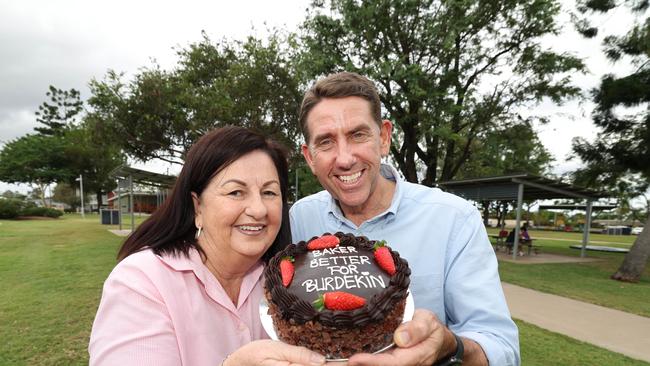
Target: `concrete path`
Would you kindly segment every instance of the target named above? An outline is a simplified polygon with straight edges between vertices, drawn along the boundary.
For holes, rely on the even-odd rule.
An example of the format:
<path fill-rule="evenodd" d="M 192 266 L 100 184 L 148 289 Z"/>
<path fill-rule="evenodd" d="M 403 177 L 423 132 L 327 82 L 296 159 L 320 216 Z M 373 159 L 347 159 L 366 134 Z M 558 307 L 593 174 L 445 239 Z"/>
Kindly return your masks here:
<path fill-rule="evenodd" d="M 650 318 L 640 316 L 604 307 L 549 294 L 506 283 L 502 283 L 506 298 L 513 318 L 516 318 L 554 332 L 563 334 L 573 338 L 593 344 L 606 349 L 626 355 L 632 358 L 650 362 Z"/>
<path fill-rule="evenodd" d="M 582 238 L 578 239 L 566 239 L 560 238 L 540 237 L 536 236 L 532 239 L 539 240 L 537 239 L 544 240 L 557 241 L 561 241 L 577 243 L 582 243 Z M 590 237 L 589 243 L 604 244 L 613 244 L 622 245 L 630 247 L 634 244 L 632 243 L 618 242 L 606 241 L 592 240 Z"/>
<path fill-rule="evenodd" d="M 117 229 L 109 229 L 108 231 L 118 236 L 125 237 L 129 235 L 130 235 L 131 231 L 130 229 L 125 229 L 121 230 Z"/>

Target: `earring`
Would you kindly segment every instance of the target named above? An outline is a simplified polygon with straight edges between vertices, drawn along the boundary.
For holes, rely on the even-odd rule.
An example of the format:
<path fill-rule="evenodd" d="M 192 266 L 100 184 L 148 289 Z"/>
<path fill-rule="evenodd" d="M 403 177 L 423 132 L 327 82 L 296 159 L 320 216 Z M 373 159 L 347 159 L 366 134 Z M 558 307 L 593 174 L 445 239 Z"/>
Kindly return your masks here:
<path fill-rule="evenodd" d="M 198 227 L 198 228 L 195 235 L 195 239 L 197 239 L 198 241 L 199 235 L 200 237 L 202 231 L 202 227 Z"/>

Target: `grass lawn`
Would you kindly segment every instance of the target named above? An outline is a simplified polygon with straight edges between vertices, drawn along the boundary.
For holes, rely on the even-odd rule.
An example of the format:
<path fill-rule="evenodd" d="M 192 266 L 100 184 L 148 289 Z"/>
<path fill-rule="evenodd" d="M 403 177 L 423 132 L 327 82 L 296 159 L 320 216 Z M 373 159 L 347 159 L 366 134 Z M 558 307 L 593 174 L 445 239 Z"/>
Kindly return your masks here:
<path fill-rule="evenodd" d="M 122 239 L 106 231 L 117 226 L 100 225 L 97 215 L 88 215 L 84 221 L 76 215 L 66 215 L 56 220 L 36 220 L 14 221 L 0 220 L 0 340 L 0 365 L 84 365 L 88 363 L 87 350 L 88 338 L 101 293 L 102 284 L 115 263 L 115 255 Z M 633 361 L 621 355 L 550 332 L 522 322 L 517 322 L 520 327 L 523 365 L 544 365 L 555 364 L 578 365 L 650 365 L 646 363 Z M 590 276 L 597 276 L 600 272 L 592 270 L 581 274 L 583 281 L 591 281 Z M 635 302 L 633 292 L 621 292 L 624 301 Z M 511 272 L 536 266 L 513 265 Z M 502 271 L 509 271 L 502 263 Z"/>
<path fill-rule="evenodd" d="M 101 293 L 102 284 L 115 263 L 115 255 L 121 239 L 107 231 L 108 225 L 101 226 L 97 215 L 87 215 L 85 221 L 78 216 L 66 215 L 56 220 L 28 220 L 14 221 L 0 220 L 0 312 L 0 340 L 0 365 L 60 365 L 87 364 L 87 346 L 89 333 Z"/>
<path fill-rule="evenodd" d="M 517 325 L 520 333 L 520 347 L 522 362 L 522 366 L 541 366 L 556 365 L 589 366 L 603 365 L 614 366 L 636 366 L 649 365 L 648 363 L 630 358 L 565 336 L 560 334 L 554 333 L 524 322 L 516 320 Z"/>
<path fill-rule="evenodd" d="M 503 281 L 529 288 L 596 304 L 644 316 L 650 317 L 650 266 L 647 267 L 639 283 L 631 284 L 610 280 L 609 276 L 615 272 L 623 261 L 625 253 L 611 253 L 587 251 L 587 257 L 601 259 L 597 262 L 583 263 L 544 264 L 520 264 L 504 262 L 499 262 L 499 272 Z M 537 238 L 534 243 L 541 246 L 541 252 L 580 257 L 580 250 L 570 249 L 569 245 L 576 244 L 581 238 L 581 234 L 543 231 L 530 231 L 531 238 Z M 596 234 L 589 239 L 605 242 L 618 244 L 594 244 L 601 245 L 628 247 L 634 242 L 635 236 L 616 236 Z M 565 241 L 577 238 L 575 242 Z"/>
<path fill-rule="evenodd" d="M 590 244 L 595 245 L 602 245 L 620 247 L 630 247 L 636 238 L 636 235 L 610 235 L 590 233 Z M 541 231 L 531 230 L 530 233 L 533 238 L 538 237 L 548 239 L 556 239 L 556 241 L 571 241 L 567 244 L 576 244 L 582 242 L 583 233 L 573 232 L 549 231 Z M 493 229 L 493 234 L 497 233 L 497 229 Z"/>

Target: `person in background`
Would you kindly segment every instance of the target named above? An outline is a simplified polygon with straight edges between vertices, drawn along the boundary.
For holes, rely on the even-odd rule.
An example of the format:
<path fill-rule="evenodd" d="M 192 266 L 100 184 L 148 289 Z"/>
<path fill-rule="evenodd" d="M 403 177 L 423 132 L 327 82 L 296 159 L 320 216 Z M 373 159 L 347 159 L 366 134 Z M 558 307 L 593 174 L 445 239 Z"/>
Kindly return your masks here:
<path fill-rule="evenodd" d="M 288 168 L 284 149 L 261 135 L 240 127 L 226 127 L 212 131 L 201 138 L 191 148 L 171 194 L 162 207 L 157 210 L 128 237 L 118 252 L 119 262 L 105 282 L 100 303 L 92 329 L 89 346 L 90 365 L 149 365 L 153 366 L 180 365 L 198 366 L 205 365 L 322 365 L 326 362 L 323 356 L 305 349 L 270 340 L 261 323 L 258 309 L 263 293 L 261 279 L 264 263 L 291 241 L 286 198 L 288 190 Z"/>
<path fill-rule="evenodd" d="M 505 239 L 506 244 L 510 246 L 511 247 L 514 243 L 515 235 L 516 231 L 514 227 L 508 234 L 506 240 Z"/>
<path fill-rule="evenodd" d="M 528 232 L 528 224 L 527 222 L 523 224 L 521 228 L 520 239 L 521 239 L 526 242 L 530 242 L 531 240 L 530 236 Z"/>
<path fill-rule="evenodd" d="M 391 147 L 392 122 L 381 119 L 381 106 L 376 86 L 366 78 L 355 73 L 343 72 L 328 76 L 316 82 L 306 93 L 302 103 L 299 118 L 305 142 L 302 146 L 302 153 L 310 168 L 325 190 L 300 200 L 291 207 L 290 216 L 294 243 L 325 233 L 348 232 L 374 240 L 384 240 L 407 260 L 412 271 L 410 288 L 417 309 L 411 321 L 400 326 L 393 335 L 397 348 L 381 354 L 356 354 L 349 359 L 348 365 L 456 365 L 520 365 L 518 330 L 511 318 L 503 293 L 497 269 L 497 261 L 478 211 L 467 201 L 436 189 L 403 181 L 394 167 L 380 162 L 387 156 Z"/>
<path fill-rule="evenodd" d="M 508 232 L 505 228 L 505 226 L 502 226 L 500 231 L 499 232 L 498 236 L 501 238 L 506 238 L 508 236 Z"/>

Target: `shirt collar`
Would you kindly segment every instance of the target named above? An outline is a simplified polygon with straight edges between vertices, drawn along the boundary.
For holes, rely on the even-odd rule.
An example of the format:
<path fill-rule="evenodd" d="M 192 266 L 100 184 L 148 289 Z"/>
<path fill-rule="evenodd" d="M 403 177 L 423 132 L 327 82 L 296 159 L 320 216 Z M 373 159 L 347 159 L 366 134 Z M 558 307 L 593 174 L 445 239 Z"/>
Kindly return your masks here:
<path fill-rule="evenodd" d="M 385 213 L 389 213 L 395 215 L 397 212 L 401 201 L 404 188 L 404 181 L 400 175 L 396 168 L 391 165 L 387 164 L 381 164 L 380 170 L 380 174 L 387 179 L 394 181 L 396 184 L 391 204 Z"/>
<path fill-rule="evenodd" d="M 224 292 L 218 281 L 205 265 L 199 252 L 196 248 L 191 248 L 187 256 L 181 254 L 169 255 L 157 255 L 159 259 L 169 267 L 178 272 L 185 272 L 192 271 L 196 277 L 204 286 L 208 295 L 216 301 L 227 307 L 234 307 L 231 301 L 224 299 Z M 249 269 L 241 286 L 238 307 L 242 305 L 243 299 L 247 298 L 260 278 L 263 272 L 264 266 L 261 259 Z"/>

